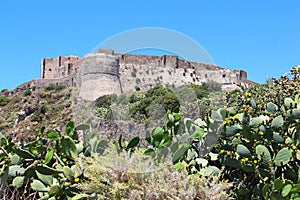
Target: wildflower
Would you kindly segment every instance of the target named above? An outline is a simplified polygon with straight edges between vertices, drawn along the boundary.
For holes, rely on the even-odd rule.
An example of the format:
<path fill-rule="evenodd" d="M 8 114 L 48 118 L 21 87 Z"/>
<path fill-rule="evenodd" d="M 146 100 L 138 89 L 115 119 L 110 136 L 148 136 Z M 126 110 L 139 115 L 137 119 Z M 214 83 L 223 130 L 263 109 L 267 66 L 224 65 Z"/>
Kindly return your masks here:
<path fill-rule="evenodd" d="M 224 106 L 224 109 L 227 109 L 227 106 Z"/>
<path fill-rule="evenodd" d="M 298 149 L 297 148 L 297 146 L 293 145 L 292 148 L 294 150 Z"/>
<path fill-rule="evenodd" d="M 264 132 L 260 131 L 258 134 L 262 136 L 264 135 Z"/>
<path fill-rule="evenodd" d="M 239 137 L 240 137 L 240 133 L 237 133 L 236 136 Z"/>
<path fill-rule="evenodd" d="M 235 119 L 239 120 L 239 116 L 235 116 Z"/>
<path fill-rule="evenodd" d="M 79 182 L 80 179 L 78 177 L 74 179 L 74 182 L 77 182 L 75 183 Z"/>
<path fill-rule="evenodd" d="M 223 125 L 226 125 L 228 123 L 225 121 L 224 120 Z"/>
<path fill-rule="evenodd" d="M 250 160 L 246 157 L 246 158 L 243 159 L 246 161 Z"/>
<path fill-rule="evenodd" d="M 257 164 L 257 160 L 254 160 L 253 163 L 256 164 Z"/>
<path fill-rule="evenodd" d="M 221 154 L 225 152 L 224 148 L 223 150 L 222 148 L 220 151 Z"/>
<path fill-rule="evenodd" d="M 185 167 L 188 168 L 189 168 L 190 164 L 186 164 Z"/>
<path fill-rule="evenodd" d="M 247 98 L 248 97 L 251 97 L 253 95 L 250 93 L 246 93 Z"/>
<path fill-rule="evenodd" d="M 232 153 L 229 151 L 227 151 L 227 155 L 230 155 Z"/>
<path fill-rule="evenodd" d="M 249 102 L 251 99 L 249 98 L 245 99 Z"/>
<path fill-rule="evenodd" d="M 65 162 L 67 161 L 67 158 L 62 158 L 62 161 Z"/>
<path fill-rule="evenodd" d="M 289 144 L 288 140 L 285 140 L 285 143 L 286 145 Z"/>

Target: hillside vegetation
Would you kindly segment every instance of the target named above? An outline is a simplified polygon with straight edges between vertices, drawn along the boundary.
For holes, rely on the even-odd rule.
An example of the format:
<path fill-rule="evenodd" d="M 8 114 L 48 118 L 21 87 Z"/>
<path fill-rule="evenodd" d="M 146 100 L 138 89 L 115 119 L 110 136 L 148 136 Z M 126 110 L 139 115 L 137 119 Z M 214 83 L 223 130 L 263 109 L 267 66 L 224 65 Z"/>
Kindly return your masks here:
<path fill-rule="evenodd" d="M 162 124 L 146 134 L 145 138 L 134 137 L 129 140 L 124 140 L 121 134 L 118 139 L 113 140 L 103 137 L 96 136 L 88 122 L 76 126 L 71 120 L 69 107 L 71 99 L 68 90 L 42 92 L 47 96 L 42 99 L 50 103 L 42 104 L 35 97 L 42 94 L 27 94 L 1 99 L 3 120 L 7 125 L 1 125 L 2 131 L 6 136 L 2 135 L 0 160 L 1 174 L 1 195 L 9 199 L 89 199 L 287 199 L 300 199 L 300 153 L 299 149 L 300 131 L 300 88 L 299 67 L 294 67 L 288 76 L 269 80 L 267 84 L 250 88 L 245 91 L 233 91 L 222 97 L 222 92 L 209 89 L 208 85 L 184 87 L 179 88 L 175 91 L 158 86 L 148 91 L 118 96 L 113 95 L 100 97 L 93 103 L 93 112 L 100 117 L 110 119 L 115 118 L 135 120 L 141 123 L 146 123 L 150 120 L 163 120 Z M 5 132 L 19 125 L 10 125 L 8 110 L 16 100 L 25 106 L 29 98 L 36 99 L 38 107 L 30 116 L 20 121 L 19 124 L 31 121 L 36 114 L 40 114 L 39 125 L 44 124 L 51 128 L 41 128 L 37 133 L 33 128 L 27 142 L 13 142 L 11 132 Z M 57 108 L 58 114 L 48 114 L 42 109 L 43 105 L 49 106 L 47 111 L 54 111 L 55 105 L 64 107 Z M 66 125 L 66 129 L 52 130 L 55 121 Z M 129 110 L 121 111 L 125 104 L 129 106 Z M 141 140 L 146 140 L 147 145 L 140 146 Z M 15 112 L 19 112 L 22 107 L 15 106 Z M 18 132 L 18 138 L 26 136 Z M 24 127 L 21 131 L 31 131 Z M 183 104 L 182 99 L 190 100 Z M 194 113 L 195 103 L 198 110 Z M 162 113 L 167 113 L 163 116 L 158 116 Z M 157 110 L 156 105 L 160 106 Z"/>

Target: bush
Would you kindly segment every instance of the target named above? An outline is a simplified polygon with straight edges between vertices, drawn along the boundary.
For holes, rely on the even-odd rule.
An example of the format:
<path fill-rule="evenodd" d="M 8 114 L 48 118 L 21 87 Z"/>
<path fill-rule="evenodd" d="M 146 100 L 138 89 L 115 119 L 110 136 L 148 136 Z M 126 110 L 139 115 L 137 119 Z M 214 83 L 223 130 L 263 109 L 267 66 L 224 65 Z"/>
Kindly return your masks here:
<path fill-rule="evenodd" d="M 87 194 L 96 194 L 97 199 L 136 199 L 140 200 L 145 199 L 209 199 L 229 199 L 230 197 L 227 193 L 232 184 L 230 184 L 219 180 L 218 176 L 211 176 L 209 179 L 198 175 L 189 175 L 185 170 L 179 171 L 175 170 L 173 164 L 168 158 L 162 162 L 156 164 L 151 157 L 135 152 L 129 155 L 127 151 L 118 152 L 112 148 L 111 149 L 107 148 L 104 155 L 94 154 L 92 157 L 83 159 L 86 181 L 79 184 L 77 187 Z"/>
<path fill-rule="evenodd" d="M 46 91 L 57 91 L 61 90 L 65 88 L 65 86 L 57 84 L 57 85 L 51 83 L 47 85 L 44 89 Z"/>
<path fill-rule="evenodd" d="M 4 96 L 0 96 L 0 106 L 4 106 L 8 104 L 10 100 L 9 99 L 8 97 Z"/>
<path fill-rule="evenodd" d="M 219 83 L 214 81 L 210 81 L 202 83 L 202 87 L 206 90 L 210 92 L 217 92 L 222 90 L 222 84 Z"/>
<path fill-rule="evenodd" d="M 31 90 L 25 90 L 23 94 L 25 95 L 23 96 L 30 96 L 32 94 Z"/>

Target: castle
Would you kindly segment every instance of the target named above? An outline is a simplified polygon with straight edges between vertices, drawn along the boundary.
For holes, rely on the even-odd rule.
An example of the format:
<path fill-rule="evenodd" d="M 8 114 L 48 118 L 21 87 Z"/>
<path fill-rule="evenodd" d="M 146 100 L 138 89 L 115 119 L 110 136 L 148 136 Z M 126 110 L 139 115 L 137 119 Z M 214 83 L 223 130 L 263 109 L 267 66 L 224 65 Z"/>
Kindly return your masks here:
<path fill-rule="evenodd" d="M 231 70 L 214 65 L 188 61 L 179 59 L 178 56 L 165 55 L 163 56 L 155 56 L 124 54 L 118 54 L 111 50 L 100 49 L 98 52 L 88 54 L 81 58 L 74 56 L 59 56 L 56 58 L 43 58 L 41 62 L 41 78 L 33 80 L 31 84 L 35 84 L 35 89 L 42 89 L 50 83 L 79 88 L 80 96 L 88 100 L 94 100 L 101 95 L 114 93 L 119 94 L 130 91 L 146 90 L 158 84 L 171 88 L 176 87 L 190 83 L 198 84 L 209 81 L 215 81 L 222 84 L 222 89 L 226 90 L 241 89 L 258 84 L 247 79 L 247 73 L 242 70 Z"/>

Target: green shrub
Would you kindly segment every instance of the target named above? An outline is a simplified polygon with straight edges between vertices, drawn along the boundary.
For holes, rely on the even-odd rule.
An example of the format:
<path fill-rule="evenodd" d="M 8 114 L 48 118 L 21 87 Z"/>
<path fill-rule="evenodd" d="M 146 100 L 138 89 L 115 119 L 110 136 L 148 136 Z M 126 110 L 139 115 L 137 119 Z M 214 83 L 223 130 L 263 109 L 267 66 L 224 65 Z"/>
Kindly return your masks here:
<path fill-rule="evenodd" d="M 81 182 L 78 186 L 85 194 L 95 194 L 98 199 L 184 199 L 229 199 L 230 196 L 228 191 L 232 185 L 224 181 L 219 180 L 218 176 L 211 176 L 210 178 L 200 177 L 197 175 L 188 175 L 185 170 L 179 171 L 175 170 L 173 165 L 169 158 L 159 163 L 155 163 L 151 157 L 135 152 L 130 155 L 125 151 L 118 152 L 114 149 L 107 148 L 103 155 L 93 154 L 92 157 L 83 159 L 83 165 L 85 169 L 85 176 L 87 181 Z"/>
<path fill-rule="evenodd" d="M 64 89 L 65 87 L 65 86 L 57 84 L 56 85 L 51 83 L 47 85 L 44 89 L 46 91 L 59 91 Z"/>
<path fill-rule="evenodd" d="M 210 81 L 202 83 L 202 87 L 206 90 L 210 92 L 214 92 L 221 91 L 222 89 L 222 84 L 219 83 L 214 81 Z"/>
<path fill-rule="evenodd" d="M 7 92 L 9 90 L 7 89 L 3 89 L 2 88 L 1 93 Z"/>
<path fill-rule="evenodd" d="M 10 100 L 9 99 L 8 97 L 4 96 L 0 96 L 0 106 L 4 106 L 8 104 Z"/>
<path fill-rule="evenodd" d="M 23 96 L 30 96 L 32 94 L 31 90 L 27 89 L 29 90 L 25 90 L 23 94 L 25 95 Z"/>

